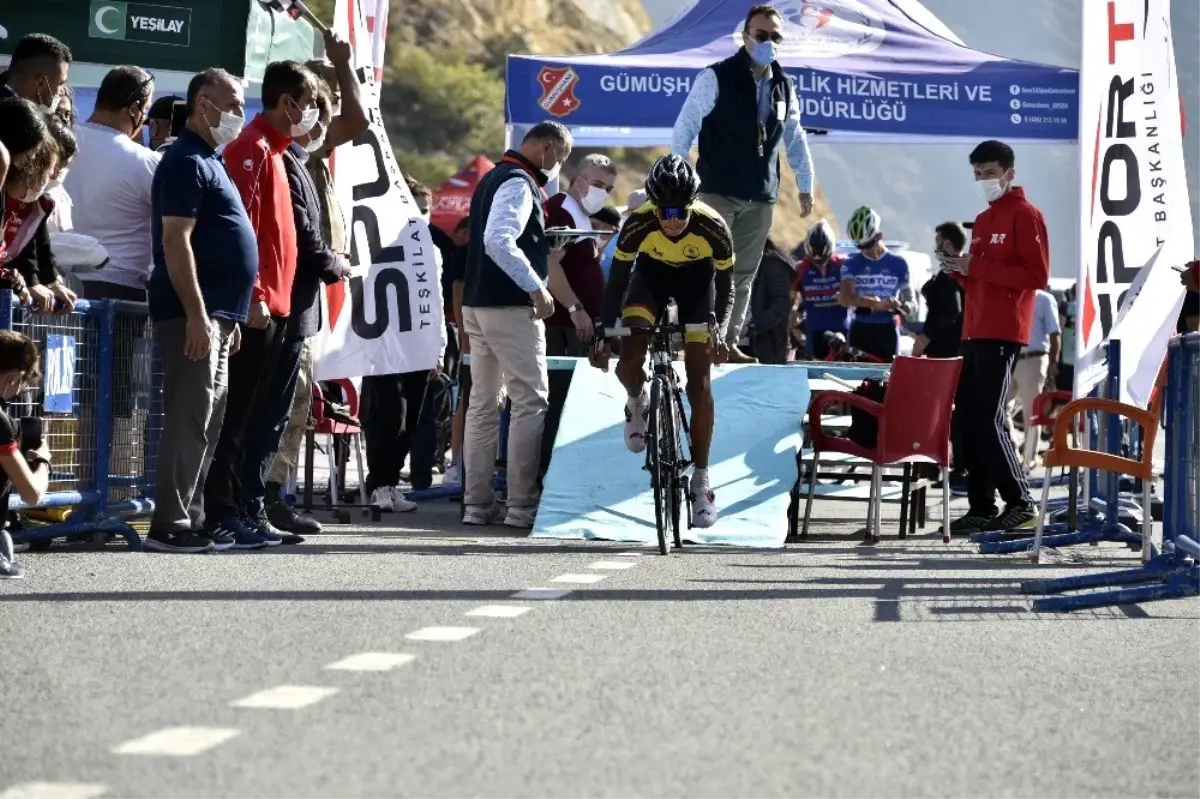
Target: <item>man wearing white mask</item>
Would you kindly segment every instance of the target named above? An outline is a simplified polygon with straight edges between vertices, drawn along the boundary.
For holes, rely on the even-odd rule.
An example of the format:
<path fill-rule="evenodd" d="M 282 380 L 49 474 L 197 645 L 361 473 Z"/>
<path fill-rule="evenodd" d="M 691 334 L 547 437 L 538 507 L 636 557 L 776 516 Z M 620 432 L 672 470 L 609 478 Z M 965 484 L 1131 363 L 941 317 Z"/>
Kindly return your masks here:
<path fill-rule="evenodd" d="M 40 33 L 32 33 L 19 40 L 13 48 L 7 71 L 0 75 L 0 98 L 21 97 L 37 105 L 47 113 L 54 113 L 57 109 L 68 80 L 72 57 L 70 49 L 55 37 Z"/>
<path fill-rule="evenodd" d="M 204 466 L 212 456 L 222 427 L 227 402 L 229 357 L 240 341 L 239 323 L 245 322 L 258 269 L 256 236 L 239 194 L 215 149 L 237 137 L 245 117 L 241 82 L 221 69 L 210 69 L 192 78 L 187 95 L 188 123 L 176 142 L 164 155 L 153 179 L 151 229 L 154 266 L 150 275 L 148 291 L 154 338 L 162 360 L 164 422 L 155 475 L 156 504 L 145 546 L 163 552 L 204 552 L 233 545 L 230 540 L 217 542 L 202 534 Z"/>
<path fill-rule="evenodd" d="M 514 528 L 532 528 L 538 499 L 537 482 L 549 392 L 544 321 L 554 312 L 554 301 L 548 284 L 550 253 L 546 232 L 544 185 L 555 179 L 571 151 L 574 138 L 563 124 L 549 121 L 531 127 L 517 150 L 510 150 L 477 185 L 470 204 L 470 247 L 464 275 L 463 325 L 469 339 L 472 386 L 466 419 L 465 440 L 464 524 L 485 525 L 501 519 Z M 498 514 L 492 482 L 499 429 L 496 401 L 503 385 L 512 404 L 507 451 L 508 500 L 505 514 Z"/>
<path fill-rule="evenodd" d="M 987 207 L 975 218 L 969 252 L 961 256 L 939 255 L 941 268 L 952 272 L 964 288 L 962 364 L 955 409 L 969 435 L 963 436 L 963 464 L 968 472 L 969 512 L 949 525 L 953 536 L 1035 526 L 1038 514 L 1006 424 L 1003 409 L 1008 397 L 1014 365 L 1022 348 L 1030 343 L 1037 294 L 1049 281 L 1047 228 L 1042 213 L 1027 200 L 1023 189 L 1015 185 L 1015 155 L 1010 145 L 990 139 L 977 146 L 969 156 L 976 184 Z M 997 491 L 1007 505 L 999 514 L 995 501 Z"/>
<path fill-rule="evenodd" d="M 317 78 L 303 65 L 292 60 L 269 63 L 262 80 L 262 111 L 222 152 L 227 171 L 239 191 L 258 240 L 258 270 L 240 350 L 229 361 L 229 397 L 225 421 L 204 486 L 208 532 L 220 539 L 232 539 L 237 548 L 254 549 L 282 544 L 284 535 L 270 524 L 265 509 L 266 483 L 293 396 L 280 394 L 281 375 L 294 382 L 302 352 L 289 337 L 292 296 L 298 261 L 298 236 L 284 154 L 295 138 L 306 138 L 318 123 Z"/>

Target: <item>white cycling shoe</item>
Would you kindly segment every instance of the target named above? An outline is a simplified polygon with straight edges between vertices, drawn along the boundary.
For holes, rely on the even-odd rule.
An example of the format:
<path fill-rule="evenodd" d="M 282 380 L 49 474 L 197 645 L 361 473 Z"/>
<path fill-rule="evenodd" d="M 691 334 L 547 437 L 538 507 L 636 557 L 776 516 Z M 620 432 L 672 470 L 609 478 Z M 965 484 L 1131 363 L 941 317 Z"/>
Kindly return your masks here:
<path fill-rule="evenodd" d="M 715 493 L 707 487 L 700 487 L 699 492 L 695 487 L 690 490 L 689 497 L 691 508 L 691 523 L 693 527 L 703 529 L 712 527 L 718 519 L 718 513 L 715 503 Z"/>
<path fill-rule="evenodd" d="M 625 408 L 624 438 L 627 449 L 633 453 L 640 453 L 645 450 L 648 426 L 649 400 L 644 392 L 639 398 L 628 398 Z"/>

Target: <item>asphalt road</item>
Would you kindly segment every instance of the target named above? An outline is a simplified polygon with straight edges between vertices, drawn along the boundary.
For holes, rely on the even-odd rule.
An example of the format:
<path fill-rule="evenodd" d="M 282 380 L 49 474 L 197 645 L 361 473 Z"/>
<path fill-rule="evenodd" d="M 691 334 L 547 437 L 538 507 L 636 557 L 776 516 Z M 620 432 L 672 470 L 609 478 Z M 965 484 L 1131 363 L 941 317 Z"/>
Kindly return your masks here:
<path fill-rule="evenodd" d="M 1200 600 L 1187 600 L 1065 615 L 1035 614 L 1018 589 L 1020 580 L 1134 563 L 1130 551 L 1082 548 L 1087 562 L 1038 567 L 926 538 L 860 548 L 845 518 L 819 521 L 825 539 L 776 551 L 696 549 L 666 558 L 620 545 L 529 541 L 497 529 L 466 537 L 453 524 L 454 505 L 435 503 L 371 528 L 336 528 L 300 547 L 267 552 L 185 556 L 65 548 L 25 555 L 29 578 L 0 584 L 4 711 L 1 716 L 0 796 L 563 796 L 1199 796 L 1200 787 Z M 853 515 L 863 506 L 829 506 Z"/>

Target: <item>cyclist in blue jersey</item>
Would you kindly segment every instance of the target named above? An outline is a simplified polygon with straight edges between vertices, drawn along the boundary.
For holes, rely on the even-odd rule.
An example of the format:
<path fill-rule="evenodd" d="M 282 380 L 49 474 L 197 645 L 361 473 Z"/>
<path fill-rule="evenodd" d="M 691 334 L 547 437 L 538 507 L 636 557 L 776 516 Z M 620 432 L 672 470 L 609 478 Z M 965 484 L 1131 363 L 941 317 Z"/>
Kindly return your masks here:
<path fill-rule="evenodd" d="M 889 363 L 896 355 L 899 341 L 896 314 L 907 316 L 915 307 L 913 290 L 910 285 L 908 264 L 902 257 L 888 251 L 883 244 L 882 222 L 880 215 L 870 208 L 865 206 L 857 209 L 851 217 L 847 232 L 860 251 L 848 259 L 842 267 L 840 298 L 842 306 L 853 310 L 849 339 L 851 346 Z"/>
<path fill-rule="evenodd" d="M 805 256 L 798 266 L 795 288 L 801 295 L 806 321 L 806 357 L 810 360 L 825 360 L 830 348 L 825 335 L 829 331 L 846 335 L 848 310 L 840 304 L 841 275 L 844 259 L 834 252 L 834 233 L 829 223 L 824 218 L 810 228 L 803 245 Z"/>

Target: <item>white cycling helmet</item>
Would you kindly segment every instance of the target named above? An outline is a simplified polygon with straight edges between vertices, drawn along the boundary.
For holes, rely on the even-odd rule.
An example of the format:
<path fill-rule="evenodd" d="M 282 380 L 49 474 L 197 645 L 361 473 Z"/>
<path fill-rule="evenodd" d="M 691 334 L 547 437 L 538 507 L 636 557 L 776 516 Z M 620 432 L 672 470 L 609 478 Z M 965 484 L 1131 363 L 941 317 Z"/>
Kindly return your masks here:
<path fill-rule="evenodd" d="M 879 214 L 869 207 L 863 206 L 854 211 L 847 228 L 847 234 L 855 243 L 861 246 L 867 245 L 882 234 L 882 220 Z"/>

